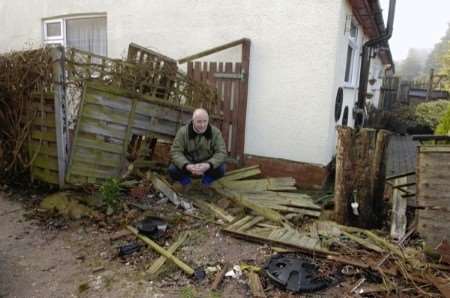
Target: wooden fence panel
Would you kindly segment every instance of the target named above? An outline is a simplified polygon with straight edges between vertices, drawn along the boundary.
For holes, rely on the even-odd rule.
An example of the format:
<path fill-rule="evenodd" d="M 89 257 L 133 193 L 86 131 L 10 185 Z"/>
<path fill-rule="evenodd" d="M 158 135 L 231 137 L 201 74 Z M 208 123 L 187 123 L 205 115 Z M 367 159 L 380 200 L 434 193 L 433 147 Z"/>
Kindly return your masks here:
<path fill-rule="evenodd" d="M 54 107 L 54 94 L 52 93 L 39 95 L 37 94 L 32 97 L 32 103 L 29 111 L 29 115 L 34 118 L 32 125 L 30 137 L 28 144 L 28 150 L 30 158 L 32 162 L 31 167 L 31 174 L 32 178 L 46 182 L 50 184 L 58 184 L 58 153 L 56 141 L 55 116 Z"/>
<path fill-rule="evenodd" d="M 165 140 L 172 140 L 180 126 L 191 120 L 192 108 L 182 107 L 169 103 L 143 97 L 131 97 L 126 94 L 120 95 L 121 90 L 110 86 L 95 84 L 88 84 L 84 92 L 79 114 L 79 121 L 76 128 L 66 181 L 75 185 L 88 183 L 99 184 L 109 177 L 116 177 L 120 175 L 121 171 L 127 164 L 128 147 L 133 135 L 155 137 Z"/>
<path fill-rule="evenodd" d="M 242 63 L 220 62 L 214 62 L 204 63 L 198 61 L 194 62 L 189 62 L 187 68 L 187 74 L 194 80 L 203 82 L 215 89 L 220 100 L 220 102 L 212 112 L 216 114 L 222 113 L 223 121 L 220 127 L 222 134 L 224 138 L 229 156 L 239 161 L 243 161 L 245 135 L 246 103 L 246 97 L 242 93 L 246 86 L 243 82 L 245 79 L 242 72 L 243 70 Z"/>
<path fill-rule="evenodd" d="M 450 149 L 450 145 L 421 145 L 418 150 L 417 179 L 417 204 L 424 209 L 418 209 L 418 231 L 425 240 L 428 246 L 435 247 L 443 240 L 450 241 Z"/>

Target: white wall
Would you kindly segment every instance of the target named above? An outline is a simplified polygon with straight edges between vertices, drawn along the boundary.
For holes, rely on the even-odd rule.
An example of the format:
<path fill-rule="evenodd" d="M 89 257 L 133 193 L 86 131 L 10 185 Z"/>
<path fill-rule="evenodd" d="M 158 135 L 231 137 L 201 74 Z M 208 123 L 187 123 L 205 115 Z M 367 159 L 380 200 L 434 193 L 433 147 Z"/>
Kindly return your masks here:
<path fill-rule="evenodd" d="M 138 0 L 132 1 L 82 0 L 25 0 L 7 1 L 3 0 L 0 5 L 0 26 L 2 30 L 0 37 L 0 53 L 12 49 L 23 49 L 25 44 L 30 42 L 35 46 L 40 44 L 42 37 L 42 18 L 77 13 L 107 13 L 108 51 L 110 57 L 125 56 L 128 43 L 132 41 L 175 58 L 180 58 L 205 49 L 244 37 L 252 39 L 245 153 L 292 160 L 324 165 L 329 162 L 334 151 L 334 100 L 337 86 L 343 81 L 345 62 L 344 36 L 345 16 L 349 14 L 347 0 L 289 0 L 284 1 L 254 0 L 249 1 L 235 0 L 222 1 L 214 0 Z"/>
<path fill-rule="evenodd" d="M 348 29 L 352 14 L 353 15 L 351 7 L 347 1 L 342 1 L 339 13 L 339 20 L 338 26 L 340 29 L 337 36 L 335 78 L 333 87 L 332 116 L 333 121 L 330 121 L 328 145 L 328 156 L 333 156 L 336 151 L 336 140 L 337 136 L 335 127 L 342 124 L 343 112 L 346 106 L 348 109 L 348 126 L 353 127 L 355 123 L 352 112 L 358 98 L 358 90 L 361 60 L 360 53 L 361 53 L 363 44 L 367 39 L 360 24 L 359 25 L 354 17 L 353 20 L 358 28 L 357 49 L 356 56 L 354 62 L 354 69 L 352 82 L 350 84 L 344 82 L 345 76 L 346 60 L 349 34 Z M 343 87 L 343 101 L 341 117 L 336 123 L 334 120 L 334 107 L 336 94 L 339 87 Z"/>
<path fill-rule="evenodd" d="M 371 63 L 368 80 L 369 80 L 367 88 L 367 92 L 373 94 L 373 97 L 371 99 L 367 99 L 368 103 L 371 103 L 374 107 L 378 108 L 379 106 L 380 95 L 381 91 L 381 87 L 384 75 L 384 66 L 382 62 L 378 56 L 374 57 L 376 58 L 371 59 Z M 375 81 L 372 85 L 369 81 L 373 79 Z"/>

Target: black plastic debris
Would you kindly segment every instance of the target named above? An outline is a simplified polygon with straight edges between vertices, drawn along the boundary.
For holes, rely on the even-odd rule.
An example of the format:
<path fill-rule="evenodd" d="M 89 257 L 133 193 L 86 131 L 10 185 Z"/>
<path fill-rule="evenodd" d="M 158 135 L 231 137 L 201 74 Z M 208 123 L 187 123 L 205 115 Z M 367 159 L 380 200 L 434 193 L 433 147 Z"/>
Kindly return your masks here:
<path fill-rule="evenodd" d="M 306 292 L 315 292 L 326 288 L 331 284 L 331 280 L 318 276 L 317 272 L 318 266 L 312 263 L 310 259 L 293 255 L 288 255 L 279 254 L 272 256 L 265 267 L 265 271 L 270 280 L 282 288 L 290 291 L 299 293 Z"/>
<path fill-rule="evenodd" d="M 197 268 L 196 268 L 194 272 L 194 279 L 197 281 L 201 281 L 206 277 L 206 273 L 204 269 L 201 267 Z"/>
<path fill-rule="evenodd" d="M 118 256 L 120 257 L 127 256 L 139 251 L 142 247 L 143 246 L 139 244 L 134 242 L 130 242 L 132 243 L 129 243 L 119 247 Z"/>
<path fill-rule="evenodd" d="M 168 223 L 162 219 L 157 217 L 147 217 L 141 221 L 137 223 L 136 227 L 140 233 L 152 239 L 159 239 L 164 236 L 168 227 Z"/>

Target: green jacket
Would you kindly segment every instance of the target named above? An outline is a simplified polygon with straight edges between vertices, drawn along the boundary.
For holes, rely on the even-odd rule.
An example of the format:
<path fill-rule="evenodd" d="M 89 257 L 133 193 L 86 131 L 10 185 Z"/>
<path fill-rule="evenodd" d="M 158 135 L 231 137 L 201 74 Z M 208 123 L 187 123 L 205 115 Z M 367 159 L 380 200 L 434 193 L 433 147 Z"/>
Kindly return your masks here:
<path fill-rule="evenodd" d="M 209 124 L 206 130 L 203 134 L 198 134 L 193 130 L 192 121 L 190 123 L 180 128 L 176 135 L 170 151 L 172 161 L 179 169 L 184 169 L 187 164 L 192 163 L 209 162 L 212 168 L 216 168 L 225 162 L 226 154 L 227 156 L 225 143 L 220 130 L 216 127 Z"/>

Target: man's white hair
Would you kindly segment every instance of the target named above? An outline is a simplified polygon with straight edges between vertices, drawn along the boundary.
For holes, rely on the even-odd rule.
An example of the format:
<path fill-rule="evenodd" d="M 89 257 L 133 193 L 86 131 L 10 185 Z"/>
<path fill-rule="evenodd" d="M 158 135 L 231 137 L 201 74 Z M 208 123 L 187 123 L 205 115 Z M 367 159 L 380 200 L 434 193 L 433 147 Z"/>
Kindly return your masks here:
<path fill-rule="evenodd" d="M 207 116 L 209 118 L 208 112 L 204 109 L 202 108 L 198 108 L 194 110 L 192 118 L 194 119 L 198 116 L 203 114 Z"/>

